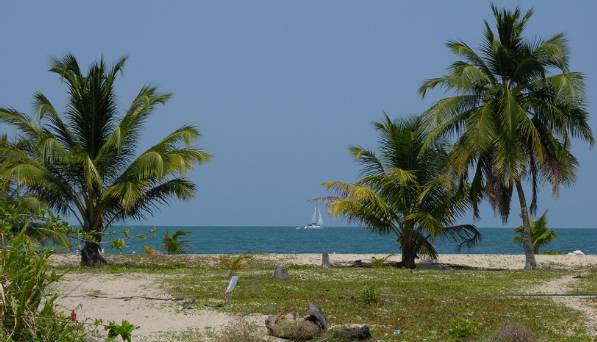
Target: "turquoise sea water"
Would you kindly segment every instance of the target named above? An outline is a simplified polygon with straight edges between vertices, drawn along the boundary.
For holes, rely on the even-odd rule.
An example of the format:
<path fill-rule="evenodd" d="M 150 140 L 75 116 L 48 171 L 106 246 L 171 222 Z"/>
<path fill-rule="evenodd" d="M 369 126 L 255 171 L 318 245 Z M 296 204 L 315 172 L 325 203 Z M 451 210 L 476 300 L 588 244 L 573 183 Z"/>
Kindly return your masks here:
<path fill-rule="evenodd" d="M 379 235 L 361 227 L 326 227 L 320 230 L 298 230 L 293 227 L 157 227 L 156 233 L 150 233 L 151 226 L 127 226 L 130 230 L 129 235 L 146 234 L 146 241 L 133 237 L 127 240 L 128 245 L 122 253 L 142 253 L 144 244 L 160 250 L 163 235 L 167 232 L 172 233 L 178 229 L 188 231 L 189 235 L 183 237 L 190 242 L 184 250 L 188 253 L 319 253 L 324 252 L 335 253 L 399 253 L 399 248 L 392 235 Z M 455 244 L 445 240 L 436 240 L 436 246 L 440 253 L 517 254 L 522 254 L 521 247 L 512 242 L 513 233 L 511 229 L 503 228 L 481 228 L 482 240 L 476 247 L 457 249 Z M 588 254 L 597 254 L 597 229 L 584 229 L 567 228 L 563 229 L 554 229 L 558 235 L 558 239 L 544 248 L 544 250 L 567 252 L 578 249 Z M 108 239 L 121 237 L 121 234 L 115 234 Z M 112 231 L 117 232 L 123 227 L 114 227 Z M 106 252 L 116 252 L 106 246 Z"/>

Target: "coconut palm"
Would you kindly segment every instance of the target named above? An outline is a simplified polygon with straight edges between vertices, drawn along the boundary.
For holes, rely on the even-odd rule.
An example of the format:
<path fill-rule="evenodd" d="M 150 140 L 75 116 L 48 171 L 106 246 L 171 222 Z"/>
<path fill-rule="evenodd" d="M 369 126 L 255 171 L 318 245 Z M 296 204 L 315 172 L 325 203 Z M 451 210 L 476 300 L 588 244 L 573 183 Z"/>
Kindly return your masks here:
<path fill-rule="evenodd" d="M 4 158 L 0 166 L 0 176 L 9 179 L 44 201 L 51 208 L 62 214 L 68 213 L 78 221 L 84 234 L 84 245 L 81 251 L 81 265 L 98 265 L 106 263 L 100 252 L 102 235 L 113 223 L 128 218 L 141 219 L 171 198 L 190 199 L 194 193 L 196 185 L 184 176 L 197 164 L 205 162 L 210 158 L 208 154 L 192 145 L 201 134 L 194 126 L 184 126 L 172 132 L 141 153 L 135 153 L 144 123 L 157 106 L 167 103 L 172 94 L 159 92 L 157 88 L 152 86 L 142 87 L 128 108 L 120 116 L 117 109 L 114 83 L 118 74 L 123 70 L 126 58 L 122 58 L 110 68 L 102 59 L 92 64 L 86 73 L 82 72 L 74 56 L 68 55 L 62 59 L 53 61 L 50 71 L 58 75 L 67 85 L 68 100 L 64 113 L 60 114 L 45 95 L 38 93 L 34 94 L 35 119 L 12 108 L 0 108 L 0 120 L 17 128 L 18 141 L 0 149 Z"/>
<path fill-rule="evenodd" d="M 545 245 L 555 240 L 556 240 L 557 236 L 556 232 L 548 228 L 547 223 L 547 210 L 536 220 L 530 219 L 531 236 L 534 248 L 534 253 L 539 253 L 540 248 Z M 522 243 L 523 239 L 523 233 L 524 231 L 522 226 L 513 229 L 517 234 L 512 240 L 517 243 Z"/>
<path fill-rule="evenodd" d="M 181 230 L 177 230 L 170 236 L 169 233 L 165 233 L 162 243 L 166 250 L 166 253 L 170 255 L 173 254 L 178 254 L 183 253 L 183 247 L 189 243 L 185 240 L 178 240 L 182 237 L 185 236 L 189 233 Z"/>
<path fill-rule="evenodd" d="M 444 144 L 439 141 L 423 151 L 425 136 L 419 118 L 412 118 L 393 121 L 386 115 L 384 120 L 373 124 L 379 135 L 379 153 L 357 146 L 350 149 L 357 162 L 361 165 L 362 178 L 354 184 L 336 181 L 325 182 L 324 186 L 335 194 L 326 200 L 330 214 L 334 216 L 341 216 L 364 225 L 369 229 L 380 234 L 394 234 L 400 246 L 402 258 L 400 265 L 409 268 L 415 268 L 415 259 L 422 255 L 434 259 L 438 256 L 433 244 L 435 238 L 446 237 L 459 243 L 459 246 L 471 246 L 479 240 L 480 234 L 473 225 L 463 225 L 451 226 L 457 218 L 470 207 L 463 191 L 466 187 L 447 169 L 448 155 Z"/>
<path fill-rule="evenodd" d="M 542 182 L 550 182 L 554 194 L 558 193 L 559 186 L 570 184 L 574 180 L 577 161 L 570 151 L 571 138 L 579 138 L 592 144 L 593 138 L 584 101 L 583 74 L 568 70 L 569 51 L 565 36 L 561 33 L 544 40 L 526 40 L 523 33 L 532 11 L 523 12 L 519 9 L 503 10 L 492 6 L 496 31 L 486 22 L 483 42 L 478 52 L 462 41 L 449 41 L 447 47 L 461 59 L 452 64 L 447 75 L 426 81 L 419 90 L 423 97 L 430 89 L 441 87 L 453 92 L 452 96 L 439 100 L 424 113 L 424 124 L 429 127 L 428 144 L 439 138 L 450 137 L 455 139 L 450 162 L 463 177 L 472 172 L 470 194 L 475 216 L 478 216 L 478 203 L 486 197 L 505 223 L 509 218 L 513 189 L 517 191 L 523 224 L 523 245 L 526 258 L 525 269 L 534 269 L 536 264 L 530 230 L 529 209 L 523 183 L 530 180 L 531 195 L 530 212 L 535 213 L 537 206 L 537 191 Z"/>

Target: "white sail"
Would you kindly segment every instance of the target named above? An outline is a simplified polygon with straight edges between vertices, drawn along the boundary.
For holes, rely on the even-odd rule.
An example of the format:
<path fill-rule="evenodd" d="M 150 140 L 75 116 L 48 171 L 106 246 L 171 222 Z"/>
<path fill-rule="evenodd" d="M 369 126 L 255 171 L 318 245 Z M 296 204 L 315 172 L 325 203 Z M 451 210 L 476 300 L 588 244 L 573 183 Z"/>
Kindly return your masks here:
<path fill-rule="evenodd" d="M 312 216 L 311 223 L 313 223 L 317 222 L 318 218 L 318 212 L 317 208 L 315 208 Z"/>
<path fill-rule="evenodd" d="M 319 226 L 322 226 L 323 224 L 323 218 L 321 214 L 321 213 L 317 207 L 317 211 L 318 217 L 317 221 L 316 221 Z"/>

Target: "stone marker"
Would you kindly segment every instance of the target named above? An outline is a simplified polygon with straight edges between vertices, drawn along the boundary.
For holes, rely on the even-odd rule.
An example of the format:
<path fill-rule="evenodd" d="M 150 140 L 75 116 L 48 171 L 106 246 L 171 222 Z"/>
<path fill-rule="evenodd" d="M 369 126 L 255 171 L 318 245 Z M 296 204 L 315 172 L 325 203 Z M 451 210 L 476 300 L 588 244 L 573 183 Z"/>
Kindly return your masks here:
<path fill-rule="evenodd" d="M 283 280 L 288 279 L 288 268 L 284 266 L 279 266 L 279 265 L 275 267 L 275 268 L 273 276 L 276 280 L 277 279 Z"/>
<path fill-rule="evenodd" d="M 322 267 L 327 268 L 331 267 L 330 262 L 329 254 L 327 253 L 322 253 Z"/>

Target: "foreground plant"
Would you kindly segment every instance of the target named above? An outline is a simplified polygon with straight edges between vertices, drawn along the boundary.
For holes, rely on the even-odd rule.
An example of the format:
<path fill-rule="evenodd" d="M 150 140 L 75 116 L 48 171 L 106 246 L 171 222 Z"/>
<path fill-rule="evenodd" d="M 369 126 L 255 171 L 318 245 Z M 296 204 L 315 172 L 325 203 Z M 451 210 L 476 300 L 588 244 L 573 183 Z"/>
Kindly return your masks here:
<path fill-rule="evenodd" d="M 59 280 L 60 276 L 50 269 L 48 263 L 49 251 L 38 252 L 37 247 L 25 234 L 25 229 L 11 237 L 9 244 L 0 250 L 0 341 L 57 341 L 62 342 L 85 341 L 86 335 L 82 325 L 72 322 L 68 318 L 56 311 L 55 304 L 56 296 L 48 296 L 47 290 L 49 286 Z"/>
<path fill-rule="evenodd" d="M 335 195 L 327 199 L 329 211 L 333 216 L 345 216 L 348 220 L 362 223 L 369 229 L 381 234 L 394 234 L 400 246 L 402 257 L 401 266 L 414 268 L 416 259 L 422 255 L 435 259 L 438 254 L 432 243 L 436 238 L 446 237 L 455 241 L 461 246 L 473 246 L 481 236 L 473 225 L 453 225 L 456 219 L 467 210 L 468 204 L 458 178 L 448 171 L 448 153 L 443 142 L 438 142 L 425 149 L 424 144 L 426 137 L 420 119 L 414 118 L 392 121 L 387 115 L 384 120 L 373 124 L 380 135 L 379 155 L 372 151 L 361 147 L 352 147 L 351 152 L 361 166 L 362 178 L 354 184 L 336 181 L 323 183 Z"/>
<path fill-rule="evenodd" d="M 535 269 L 536 265 L 531 234 L 529 209 L 523 183 L 530 180 L 531 193 L 530 214 L 537 210 L 537 193 L 541 182 L 549 182 L 556 196 L 561 184 L 567 185 L 574 181 L 577 161 L 571 152 L 571 138 L 578 138 L 593 144 L 593 137 L 585 104 L 584 75 L 569 69 L 569 49 L 564 33 L 557 34 L 546 40 L 526 39 L 524 35 L 526 25 L 533 12 L 522 13 L 520 9 L 502 10 L 492 6 L 496 31 L 486 22 L 483 42 L 478 52 L 464 42 L 448 41 L 447 46 L 461 59 L 452 64 L 447 75 L 425 81 L 419 91 L 424 96 L 429 90 L 440 87 L 450 90 L 455 94 L 437 102 L 424 113 L 424 121 L 430 128 L 427 144 L 444 137 L 456 137 L 450 163 L 465 177 L 472 170 L 472 184 L 469 194 L 477 217 L 479 201 L 486 197 L 505 223 L 509 217 L 513 190 L 517 191 L 522 219 L 522 243 L 526 257 L 525 269 Z"/>
<path fill-rule="evenodd" d="M 0 173 L 4 179 L 11 180 L 46 202 L 53 209 L 60 213 L 67 213 L 76 219 L 84 233 L 84 245 L 81 251 L 81 264 L 90 266 L 106 264 L 105 260 L 100 253 L 103 233 L 115 222 L 128 218 L 140 218 L 152 213 L 156 206 L 173 198 L 185 200 L 193 196 L 196 185 L 184 176 L 196 166 L 209 160 L 209 155 L 192 145 L 201 134 L 194 126 L 184 126 L 172 132 L 139 155 L 135 152 L 144 123 L 157 106 L 165 104 L 172 95 L 168 93 L 160 93 L 156 87 L 146 86 L 142 88 L 123 115 L 118 115 L 114 85 L 118 73 L 122 72 L 126 59 L 122 58 L 110 68 L 101 60 L 92 64 L 86 73 L 82 72 L 74 56 L 68 55 L 62 59 L 54 61 L 50 70 L 64 80 L 68 91 L 68 102 L 64 113 L 60 114 L 47 98 L 39 92 L 34 95 L 36 119 L 10 108 L 0 108 L 0 121 L 16 127 L 19 140 L 0 146 L 0 154 L 4 156 L 0 164 Z"/>

